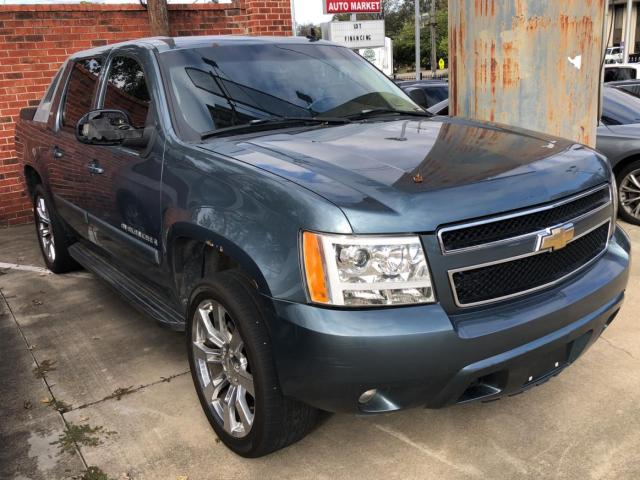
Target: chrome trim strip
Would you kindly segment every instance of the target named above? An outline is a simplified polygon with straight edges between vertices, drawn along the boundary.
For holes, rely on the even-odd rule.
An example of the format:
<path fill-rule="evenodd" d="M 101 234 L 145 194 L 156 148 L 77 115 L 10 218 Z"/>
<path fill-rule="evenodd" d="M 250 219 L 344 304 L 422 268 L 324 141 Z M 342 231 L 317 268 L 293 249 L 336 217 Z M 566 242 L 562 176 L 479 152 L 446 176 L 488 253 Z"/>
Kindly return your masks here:
<path fill-rule="evenodd" d="M 608 235 L 604 248 L 592 259 L 577 269 L 551 282 L 526 290 L 503 296 L 477 302 L 469 303 L 460 303 L 453 278 L 455 273 L 478 269 L 489 266 L 513 261 L 549 252 L 547 251 L 539 251 L 521 255 L 497 261 L 489 262 L 472 266 L 449 270 L 448 274 L 450 286 L 453 294 L 455 305 L 461 308 L 466 308 L 493 303 L 521 296 L 550 287 L 581 271 L 601 257 L 607 250 L 609 245 L 610 237 Z M 609 224 L 608 230 L 610 231 L 612 220 L 608 219 L 589 229 L 574 238 L 568 245 L 606 224 Z"/>
<path fill-rule="evenodd" d="M 609 192 L 609 198 L 607 202 L 599 207 L 583 214 L 573 219 L 566 220 L 569 222 L 575 222 L 596 213 L 612 204 L 612 192 L 609 184 L 607 183 L 573 196 L 561 200 L 542 207 L 538 207 L 514 213 L 496 216 L 481 220 L 469 222 L 439 229 L 437 235 L 442 255 L 450 255 L 459 254 L 492 247 L 513 242 L 530 236 L 533 237 L 546 230 L 545 229 L 504 239 L 463 248 L 450 250 L 446 250 L 442 237 L 443 233 L 501 221 L 528 215 L 555 208 L 562 205 L 569 203 L 607 188 Z"/>

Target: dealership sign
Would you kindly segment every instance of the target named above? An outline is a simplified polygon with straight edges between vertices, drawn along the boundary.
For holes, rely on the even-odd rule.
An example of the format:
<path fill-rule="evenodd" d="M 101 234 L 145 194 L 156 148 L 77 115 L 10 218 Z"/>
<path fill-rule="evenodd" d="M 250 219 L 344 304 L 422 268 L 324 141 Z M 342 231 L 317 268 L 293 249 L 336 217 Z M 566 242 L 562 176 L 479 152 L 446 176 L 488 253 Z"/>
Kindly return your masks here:
<path fill-rule="evenodd" d="M 352 49 L 383 47 L 385 44 L 385 27 L 384 20 L 373 20 L 371 21 L 358 21 L 354 22 L 346 21 L 339 21 L 326 23 L 322 24 L 322 31 L 324 39 L 340 44 Z"/>
<path fill-rule="evenodd" d="M 324 0 L 324 13 L 327 14 L 352 13 L 381 13 L 381 1 L 346 1 Z"/>

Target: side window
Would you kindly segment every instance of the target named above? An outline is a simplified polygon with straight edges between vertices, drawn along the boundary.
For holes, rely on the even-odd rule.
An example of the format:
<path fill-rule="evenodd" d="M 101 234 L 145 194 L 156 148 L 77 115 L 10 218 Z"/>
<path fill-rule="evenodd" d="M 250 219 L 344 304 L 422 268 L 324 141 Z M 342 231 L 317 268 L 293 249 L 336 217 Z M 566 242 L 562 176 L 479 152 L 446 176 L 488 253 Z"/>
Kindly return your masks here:
<path fill-rule="evenodd" d="M 77 61 L 74 65 L 70 75 L 65 96 L 65 100 L 62 119 L 63 125 L 73 128 L 81 117 L 91 110 L 93 98 L 102 66 L 102 60 L 99 58 L 91 58 Z"/>
<path fill-rule="evenodd" d="M 44 97 L 42 98 L 34 115 L 34 121 L 46 123 L 50 114 L 52 103 L 53 98 L 54 94 L 57 89 L 62 73 L 65 68 L 65 63 L 57 72 L 51 82 L 45 93 Z"/>
<path fill-rule="evenodd" d="M 617 79 L 617 75 L 615 69 L 611 68 L 605 68 L 604 77 L 604 82 L 606 83 L 614 81 Z"/>
<path fill-rule="evenodd" d="M 42 100 L 43 102 L 50 103 L 60 78 L 63 68 L 62 66 L 57 72 L 53 78 Z"/>
<path fill-rule="evenodd" d="M 618 80 L 628 80 L 635 79 L 636 77 L 636 69 L 634 68 L 620 68 L 619 73 Z"/>
<path fill-rule="evenodd" d="M 128 113 L 133 127 L 137 128 L 141 128 L 145 126 L 149 109 L 150 99 L 144 73 L 139 63 L 134 59 L 127 57 L 116 57 L 112 60 L 107 82 L 107 87 L 104 101 L 103 108 L 108 109 L 117 109 Z"/>

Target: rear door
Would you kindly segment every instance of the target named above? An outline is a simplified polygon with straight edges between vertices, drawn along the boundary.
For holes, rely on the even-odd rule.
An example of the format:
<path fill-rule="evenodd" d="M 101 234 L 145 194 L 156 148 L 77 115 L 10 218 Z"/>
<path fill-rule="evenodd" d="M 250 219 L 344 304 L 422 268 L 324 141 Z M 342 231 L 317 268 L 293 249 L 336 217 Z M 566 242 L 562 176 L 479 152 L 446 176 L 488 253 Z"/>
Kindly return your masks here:
<path fill-rule="evenodd" d="M 144 131 L 143 139 L 117 146 L 94 146 L 88 159 L 96 168 L 90 179 L 89 185 L 92 199 L 88 207 L 89 221 L 94 231 L 93 241 L 109 253 L 119 262 L 122 269 L 142 276 L 154 283 L 162 286 L 161 277 L 158 273 L 160 260 L 160 205 L 162 160 L 164 141 L 158 123 L 155 106 L 157 101 L 152 98 L 151 92 L 158 87 L 148 73 L 152 68 L 153 57 L 146 50 L 136 47 L 129 47 L 112 52 L 106 66 L 100 95 L 97 104 L 98 108 L 121 110 L 127 114 L 133 127 Z"/>
<path fill-rule="evenodd" d="M 71 61 L 66 72 L 66 80 L 56 116 L 53 120 L 53 140 L 49 154 L 48 169 L 49 185 L 54 198 L 57 212 L 79 235 L 88 236 L 86 214 L 91 198 L 88 191 L 90 176 L 87 166 L 87 150 L 92 147 L 80 143 L 75 136 L 75 127 L 78 120 L 94 107 L 97 89 L 103 65 L 103 58 L 94 56 Z"/>

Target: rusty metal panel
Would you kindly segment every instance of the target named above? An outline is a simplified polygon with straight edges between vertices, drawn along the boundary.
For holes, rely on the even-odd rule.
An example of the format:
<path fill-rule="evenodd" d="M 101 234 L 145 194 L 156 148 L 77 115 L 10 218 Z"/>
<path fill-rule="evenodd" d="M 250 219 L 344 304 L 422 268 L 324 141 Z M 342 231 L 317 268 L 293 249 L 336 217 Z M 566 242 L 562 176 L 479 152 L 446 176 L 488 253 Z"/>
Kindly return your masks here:
<path fill-rule="evenodd" d="M 598 110 L 598 89 L 600 78 L 602 55 L 602 34 L 605 10 L 605 0 L 449 0 L 450 90 L 450 111 L 452 115 L 513 125 L 562 137 L 595 147 Z"/>

